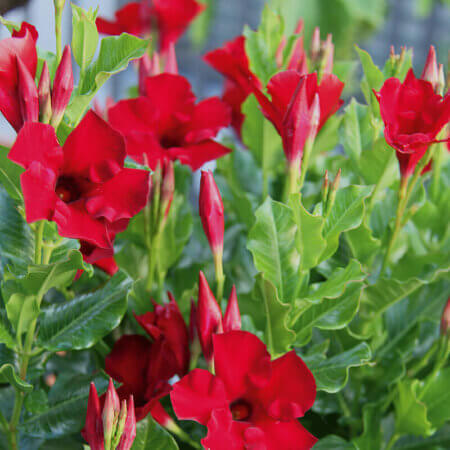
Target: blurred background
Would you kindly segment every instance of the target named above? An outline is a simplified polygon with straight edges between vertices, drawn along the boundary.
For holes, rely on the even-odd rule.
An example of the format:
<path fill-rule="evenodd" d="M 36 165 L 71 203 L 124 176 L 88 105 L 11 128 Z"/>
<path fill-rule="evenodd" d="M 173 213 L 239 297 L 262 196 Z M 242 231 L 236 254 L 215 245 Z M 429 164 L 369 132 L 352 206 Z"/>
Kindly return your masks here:
<path fill-rule="evenodd" d="M 450 43 L 450 0 L 266 0 L 275 9 L 279 9 L 284 16 L 288 30 L 292 30 L 300 16 L 305 20 L 305 38 L 307 42 L 315 26 L 320 26 L 323 37 L 332 32 L 336 50 L 336 60 L 355 60 L 354 43 L 369 51 L 377 64 L 383 65 L 389 54 L 391 44 L 399 52 L 401 46 L 414 47 L 414 66 L 421 71 L 430 44 L 436 45 L 439 60 L 447 66 Z M 265 0 L 200 0 L 209 6 L 177 44 L 177 52 L 180 72 L 189 78 L 197 95 L 201 97 L 220 94 L 222 87 L 222 78 L 201 60 L 201 55 L 242 33 L 245 24 L 253 28 L 257 27 Z M 53 12 L 53 0 L 0 0 L 0 12 L 6 19 L 18 22 L 25 20 L 34 24 L 39 32 L 38 44 L 42 49 L 53 51 L 55 46 Z M 111 78 L 102 89 L 99 96 L 102 103 L 108 95 L 118 99 L 126 95 L 128 87 L 136 83 L 136 77 L 131 66 L 127 71 Z M 71 0 L 76 4 L 85 8 L 99 6 L 99 15 L 112 19 L 115 10 L 129 2 L 124 0 Z M 63 21 L 63 38 L 66 44 L 71 40 L 71 14 L 69 2 L 67 0 Z M 15 133 L 1 117 L 0 124 L 0 143 L 14 139 Z M 1 40 L 10 34 L 3 26 L 0 32 Z"/>

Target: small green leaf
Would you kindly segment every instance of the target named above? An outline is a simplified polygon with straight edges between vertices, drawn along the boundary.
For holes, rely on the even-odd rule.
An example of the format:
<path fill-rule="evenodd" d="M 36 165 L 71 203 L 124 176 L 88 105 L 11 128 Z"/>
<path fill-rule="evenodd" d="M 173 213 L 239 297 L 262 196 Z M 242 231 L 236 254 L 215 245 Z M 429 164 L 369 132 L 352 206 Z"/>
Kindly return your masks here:
<path fill-rule="evenodd" d="M 345 233 L 346 241 L 354 257 L 362 263 L 365 264 L 370 265 L 379 250 L 381 246 L 381 242 L 373 236 L 372 231 L 367 225 L 364 219 L 359 227 Z"/>
<path fill-rule="evenodd" d="M 41 346 L 49 351 L 57 351 L 73 349 L 78 350 L 92 347 L 96 342 L 118 326 L 126 310 L 127 304 L 127 294 L 132 285 L 132 281 L 122 270 L 115 274 L 104 287 L 95 292 L 79 296 L 65 303 L 50 306 L 43 311 L 38 339 Z"/>
<path fill-rule="evenodd" d="M 382 446 L 382 439 L 381 420 L 382 416 L 381 411 L 381 405 L 377 403 L 368 403 L 363 408 L 363 433 L 353 441 L 358 450 L 379 450 Z"/>
<path fill-rule="evenodd" d="M 130 450 L 176 450 L 179 448 L 174 438 L 165 430 L 153 420 L 150 414 L 146 418 L 137 424 L 136 437 Z"/>
<path fill-rule="evenodd" d="M 264 274 L 265 278 L 273 283 L 281 300 L 287 302 L 291 301 L 295 296 L 298 283 L 299 255 L 293 243 L 295 238 L 297 228 L 294 219 L 292 209 L 268 197 L 255 213 L 256 221 L 250 232 L 247 247 L 253 256 L 255 267 Z"/>
<path fill-rule="evenodd" d="M 309 367 L 315 377 L 318 390 L 322 390 L 331 393 L 335 393 L 344 388 L 348 380 L 350 367 L 358 367 L 367 364 L 371 358 L 371 352 L 369 346 L 363 342 L 353 348 L 342 353 L 323 360 L 317 363 L 310 364 Z M 306 363 L 308 364 L 307 358 Z"/>
<path fill-rule="evenodd" d="M 22 167 L 9 160 L 7 156 L 9 152 L 9 149 L 3 146 L 0 146 L 0 182 L 8 193 L 14 200 L 18 202 L 22 202 L 23 200 L 20 183 L 20 177 L 24 170 Z"/>
<path fill-rule="evenodd" d="M 33 386 L 20 378 L 16 373 L 15 369 L 13 365 L 9 363 L 0 366 L 0 380 L 2 379 L 6 380 L 16 389 L 25 393 L 29 393 L 33 390 Z"/>
<path fill-rule="evenodd" d="M 346 441 L 340 437 L 333 435 L 329 435 L 324 438 L 320 439 L 314 446 L 314 450 L 355 450 L 355 446 L 351 443 Z"/>
<path fill-rule="evenodd" d="M 363 137 L 362 135 L 364 130 L 361 129 L 361 122 L 368 116 L 367 111 L 367 106 L 358 104 L 358 102 L 353 98 L 348 106 L 346 107 L 343 122 L 343 130 L 342 134 L 344 150 L 346 153 L 354 163 L 358 162 L 364 147 Z"/>
<path fill-rule="evenodd" d="M 421 397 L 421 401 L 426 405 L 427 411 L 427 418 L 434 428 L 439 428 L 447 422 L 450 418 L 450 367 L 447 367 L 439 372 L 436 377 L 431 381 L 429 386 Z"/>
<path fill-rule="evenodd" d="M 427 410 L 425 404 L 419 400 L 419 396 L 421 387 L 419 380 L 414 380 L 404 379 L 398 385 L 398 394 L 394 401 L 395 413 L 395 428 L 397 433 L 402 434 L 411 434 L 426 437 L 431 435 L 435 431 L 427 418 Z"/>

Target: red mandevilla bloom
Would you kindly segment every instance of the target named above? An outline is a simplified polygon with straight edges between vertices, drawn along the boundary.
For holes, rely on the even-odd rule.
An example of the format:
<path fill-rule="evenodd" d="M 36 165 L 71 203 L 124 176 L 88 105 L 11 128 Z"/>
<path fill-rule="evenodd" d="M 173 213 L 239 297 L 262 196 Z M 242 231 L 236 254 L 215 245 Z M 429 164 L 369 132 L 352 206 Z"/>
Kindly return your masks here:
<path fill-rule="evenodd" d="M 53 126 L 37 123 L 26 123 L 18 134 L 16 141 L 9 153 L 8 158 L 26 169 L 21 178 L 27 222 L 31 223 L 40 220 L 51 220 L 57 223 L 59 234 L 64 237 L 79 239 L 87 261 L 92 263 L 98 260 L 111 257 L 113 253 L 112 241 L 116 233 L 125 229 L 130 218 L 137 214 L 146 204 L 149 190 L 149 173 L 142 170 L 124 168 L 125 146 L 123 138 L 95 113 L 91 110 L 68 137 L 63 147 L 60 147 Z"/>
<path fill-rule="evenodd" d="M 152 339 L 152 341 L 141 335 L 124 335 L 116 342 L 112 351 L 105 359 L 105 369 L 107 373 L 123 385 L 118 390 L 118 394 L 121 399 L 126 398 L 132 393 L 136 406 L 136 417 L 138 421 L 143 420 L 149 412 L 161 425 L 165 426 L 170 418 L 159 403 L 159 399 L 167 395 L 171 389 L 169 381 L 174 375 L 183 376 L 188 372 L 190 358 L 188 329 L 173 297 L 169 293 L 170 303 L 163 306 L 154 304 L 154 311 L 136 317 L 137 321 Z"/>
<path fill-rule="evenodd" d="M 94 383 L 91 382 L 87 409 L 85 426 L 82 431 L 82 436 L 88 443 L 92 450 L 104 450 L 105 436 L 108 441 L 115 444 L 113 448 L 120 450 L 130 450 L 136 435 L 136 423 L 133 396 L 120 402 L 118 395 L 110 378 L 108 389 L 102 407 Z"/>
<path fill-rule="evenodd" d="M 223 252 L 224 226 L 224 209 L 222 199 L 218 188 L 215 182 L 212 172 L 208 171 L 202 171 L 200 184 L 199 205 L 199 215 L 200 215 L 204 231 L 207 238 L 213 254 L 221 259 Z"/>
<path fill-rule="evenodd" d="M 193 19 L 206 7 L 194 0 L 154 0 L 150 2 L 149 0 L 143 0 L 140 2 L 131 2 L 126 5 L 115 13 L 115 21 L 109 21 L 103 18 L 99 17 L 96 22 L 99 32 L 112 35 L 118 35 L 124 32 L 139 36 L 148 37 L 155 26 L 159 33 L 159 47 L 162 52 L 166 52 L 170 44 L 175 43 L 184 32 Z"/>
<path fill-rule="evenodd" d="M 448 93 L 443 97 L 435 93 L 432 84 L 428 81 L 417 79 L 411 68 L 403 83 L 397 78 L 390 78 L 385 81 L 380 91 L 375 93 L 380 105 L 381 116 L 385 124 L 384 135 L 388 144 L 396 150 L 402 177 L 409 177 L 414 171 L 416 166 L 425 154 L 429 146 L 436 141 L 436 137 L 441 130 L 450 120 L 450 97 Z"/>
<path fill-rule="evenodd" d="M 263 342 L 250 333 L 242 331 L 232 331 L 227 333 L 214 336 L 214 350 L 215 376 L 203 369 L 195 369 L 174 385 L 171 395 L 172 405 L 178 418 L 184 420 L 194 420 L 208 427 L 208 434 L 202 441 L 204 447 L 213 450 L 229 449 L 234 450 L 243 450 L 247 448 L 304 450 L 309 449 L 314 445 L 317 439 L 301 426 L 297 419 L 313 406 L 316 394 L 316 387 L 314 377 L 301 359 L 292 351 L 272 362 Z"/>
<path fill-rule="evenodd" d="M 216 142 L 212 138 L 216 136 L 220 129 L 228 126 L 230 122 L 230 110 L 218 97 L 212 97 L 195 104 L 195 97 L 187 80 L 179 75 L 165 73 L 145 79 L 146 95 L 134 99 L 122 100 L 109 110 L 109 119 L 112 126 L 122 133 L 126 140 L 128 155 L 138 162 L 148 164 L 154 171 L 159 162 L 166 160 L 177 160 L 197 171 L 204 163 L 218 158 L 230 152 L 228 148 Z"/>

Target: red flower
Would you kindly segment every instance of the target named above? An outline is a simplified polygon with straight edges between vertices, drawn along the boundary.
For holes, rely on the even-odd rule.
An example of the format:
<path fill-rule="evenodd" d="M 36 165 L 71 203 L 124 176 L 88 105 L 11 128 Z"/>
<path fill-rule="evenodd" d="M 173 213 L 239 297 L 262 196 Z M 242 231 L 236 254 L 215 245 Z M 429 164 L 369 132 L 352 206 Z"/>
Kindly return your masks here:
<path fill-rule="evenodd" d="M 216 142 L 212 138 L 216 136 L 220 129 L 228 126 L 230 122 L 230 115 L 228 107 L 218 98 L 212 97 L 195 104 L 195 99 L 188 81 L 180 75 L 163 73 L 146 79 L 146 95 L 134 99 L 122 100 L 109 110 L 109 119 L 111 124 L 125 136 L 128 155 L 140 163 L 146 163 L 155 171 L 158 162 L 178 159 L 183 164 L 189 165 L 194 170 L 199 169 L 204 163 L 218 158 L 230 152 L 228 148 Z"/>
<path fill-rule="evenodd" d="M 132 396 L 120 402 L 116 391 L 111 379 L 102 403 L 98 396 L 94 383 L 91 382 L 87 409 L 85 426 L 81 433 L 83 437 L 88 443 L 92 450 L 104 450 L 105 439 L 114 443 L 114 448 L 121 450 L 129 450 L 131 447 L 136 435 L 136 424 L 134 402 Z M 115 436 L 122 426 L 122 432 L 119 436 Z M 114 423 L 114 417 L 118 417 L 116 423 Z"/>
<path fill-rule="evenodd" d="M 211 51 L 204 56 L 205 61 L 226 78 L 224 87 L 223 100 L 229 104 L 232 109 L 232 124 L 238 134 L 241 135 L 241 130 L 244 118 L 241 109 L 242 104 L 253 90 L 253 85 L 261 88 L 261 83 L 254 74 L 250 71 L 248 58 L 245 49 L 245 37 L 239 36 L 233 40 L 228 42 L 221 48 Z"/>
<path fill-rule="evenodd" d="M 7 120 L 17 132 L 20 129 L 26 119 L 22 114 L 21 103 L 25 95 L 30 95 L 24 90 L 31 85 L 27 82 L 31 79 L 35 89 L 34 80 L 36 72 L 37 62 L 36 42 L 37 34 L 34 27 L 24 22 L 19 31 L 14 31 L 11 37 L 0 41 L 0 65 L 1 69 L 0 86 L 0 110 Z M 22 85 L 21 89 L 20 83 L 21 78 L 27 83 Z"/>
<path fill-rule="evenodd" d="M 163 306 L 155 304 L 154 311 L 136 317 L 139 323 L 152 339 L 151 341 L 142 335 L 124 335 L 116 342 L 112 351 L 105 359 L 105 369 L 107 373 L 123 385 L 118 390 L 118 394 L 121 399 L 127 398 L 131 393 L 134 397 L 136 406 L 136 416 L 138 421 L 143 420 L 150 412 L 163 426 L 168 419 L 158 400 L 170 393 L 171 387 L 169 380 L 175 375 L 182 376 L 187 372 L 190 358 L 188 332 L 187 327 L 176 303 L 170 294 L 170 303 Z"/>
<path fill-rule="evenodd" d="M 269 450 L 287 449 L 292 450 L 310 449 L 317 441 L 298 421 L 313 404 L 316 396 L 316 385 L 312 374 L 300 358 L 292 351 L 272 362 L 265 346 L 258 338 L 250 333 L 241 331 L 232 331 L 227 333 L 214 336 L 214 348 L 215 376 L 206 370 L 195 369 L 174 385 L 171 395 L 172 405 L 178 418 L 184 420 L 194 420 L 208 427 L 208 435 L 201 441 L 205 448 L 213 450 L 228 449 L 239 450 L 249 448 L 263 448 Z"/>
<path fill-rule="evenodd" d="M 337 111 L 343 102 L 340 98 L 344 85 L 334 74 L 324 74 L 319 85 L 316 73 L 302 75 L 294 70 L 287 70 L 277 74 L 269 81 L 267 89 L 271 97 L 271 102 L 258 88 L 254 92 L 264 114 L 273 124 L 282 138 L 284 150 L 288 161 L 296 161 L 303 150 L 306 139 L 320 130 L 330 116 Z M 317 128 L 317 106 L 320 106 L 320 115 Z M 319 105 L 314 105 L 318 101 Z"/>
<path fill-rule="evenodd" d="M 151 35 L 153 24 L 159 32 L 159 44 L 161 52 L 166 52 L 171 43 L 175 43 L 184 32 L 193 19 L 204 9 L 203 5 L 194 0 L 154 0 L 151 2 L 144 0 L 140 2 L 131 2 L 126 5 L 115 13 L 115 21 L 109 21 L 99 17 L 96 22 L 99 31 L 106 34 L 114 35 L 118 35 L 124 32 L 139 36 L 147 37 Z"/>
<path fill-rule="evenodd" d="M 91 258 L 89 262 L 110 257 L 113 253 L 112 242 L 116 233 L 125 229 L 129 219 L 138 213 L 146 205 L 149 189 L 148 172 L 141 170 L 124 168 L 125 146 L 123 138 L 95 113 L 90 110 L 66 141 L 64 146 L 60 148 L 53 126 L 37 123 L 26 123 L 20 131 L 8 157 L 26 169 L 21 178 L 27 222 L 31 223 L 40 220 L 51 220 L 57 223 L 59 235 L 80 240 L 85 255 L 91 255 L 95 252 L 102 254 L 100 259 Z"/>
<path fill-rule="evenodd" d="M 434 92 L 432 84 L 428 81 L 417 79 L 411 68 L 402 84 L 397 78 L 390 78 L 386 80 L 379 92 L 375 93 L 380 105 L 381 116 L 385 125 L 384 135 L 388 144 L 395 149 L 399 161 L 401 176 L 408 177 L 413 173 L 417 164 L 425 154 L 430 144 L 435 143 L 437 135 L 450 119 L 450 95 L 447 94 L 443 97 Z"/>
<path fill-rule="evenodd" d="M 240 330 L 241 326 L 241 320 L 236 293 L 235 285 L 233 287 L 228 302 L 226 311 L 223 317 L 222 312 L 214 296 L 202 271 L 199 272 L 199 280 L 198 306 L 196 310 L 197 315 L 196 320 L 198 335 L 204 356 L 208 364 L 212 363 L 213 355 L 213 335 L 234 330 Z"/>

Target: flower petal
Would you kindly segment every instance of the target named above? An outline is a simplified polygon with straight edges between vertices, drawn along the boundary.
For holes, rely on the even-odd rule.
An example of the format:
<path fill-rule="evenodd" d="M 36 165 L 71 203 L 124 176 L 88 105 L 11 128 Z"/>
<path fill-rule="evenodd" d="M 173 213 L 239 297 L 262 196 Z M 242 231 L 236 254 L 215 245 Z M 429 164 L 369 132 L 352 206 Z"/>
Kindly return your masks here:
<path fill-rule="evenodd" d="M 161 147 L 160 143 L 156 135 L 152 132 L 132 132 L 126 136 L 126 144 L 127 154 L 138 163 L 148 165 L 152 171 L 156 169 L 158 162 L 162 163 L 165 159 L 169 158 L 169 156 L 165 149 Z"/>
<path fill-rule="evenodd" d="M 63 174 L 68 175 L 81 176 L 89 179 L 94 182 L 100 182 L 105 181 L 111 178 L 119 172 L 123 166 L 126 154 L 125 147 L 125 143 L 123 137 L 93 111 L 90 110 L 75 129 L 68 137 L 63 147 L 64 155 L 64 159 Z"/>
<path fill-rule="evenodd" d="M 213 410 L 218 409 L 229 408 L 224 386 L 221 380 L 207 371 L 202 369 L 194 369 L 173 386 L 173 389 L 170 395 L 173 408 L 178 418 L 182 420 L 194 420 L 204 425 L 206 425 L 210 419 Z"/>

